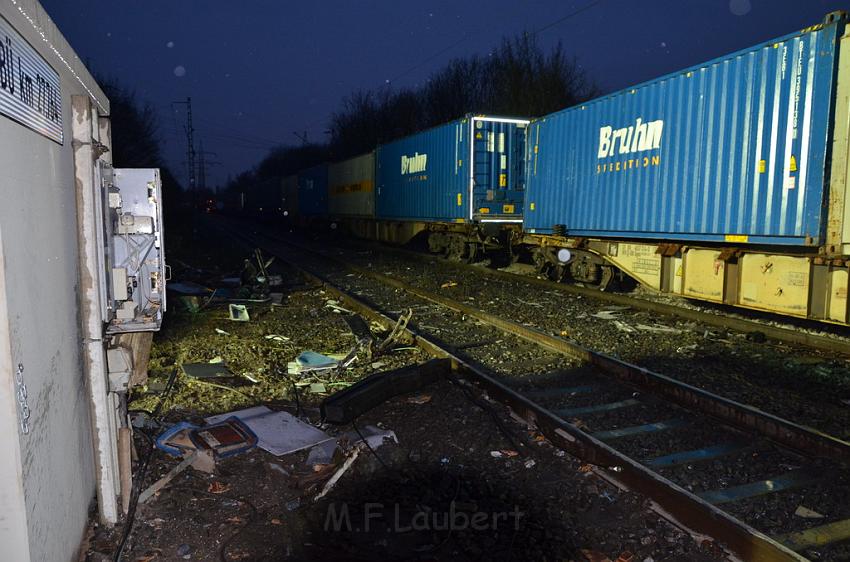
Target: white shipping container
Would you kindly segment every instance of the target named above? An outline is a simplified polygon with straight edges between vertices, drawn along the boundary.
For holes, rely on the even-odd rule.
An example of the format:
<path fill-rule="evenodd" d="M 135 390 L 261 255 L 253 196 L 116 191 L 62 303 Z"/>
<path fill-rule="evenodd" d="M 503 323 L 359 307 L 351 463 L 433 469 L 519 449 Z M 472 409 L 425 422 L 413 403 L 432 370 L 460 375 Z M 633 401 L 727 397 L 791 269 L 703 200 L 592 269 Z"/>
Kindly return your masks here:
<path fill-rule="evenodd" d="M 367 217 L 373 217 L 375 207 L 374 194 L 374 152 L 329 165 L 328 194 L 330 216 Z"/>

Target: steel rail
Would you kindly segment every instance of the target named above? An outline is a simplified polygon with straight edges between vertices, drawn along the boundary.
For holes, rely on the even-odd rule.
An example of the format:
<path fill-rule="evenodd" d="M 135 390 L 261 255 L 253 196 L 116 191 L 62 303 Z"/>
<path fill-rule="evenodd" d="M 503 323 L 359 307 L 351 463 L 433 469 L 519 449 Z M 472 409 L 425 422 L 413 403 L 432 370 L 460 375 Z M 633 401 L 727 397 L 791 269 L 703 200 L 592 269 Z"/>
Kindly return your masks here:
<path fill-rule="evenodd" d="M 408 327 L 405 331 L 415 345 L 436 357 L 449 359 L 453 369 L 479 385 L 493 399 L 504 404 L 553 443 L 583 461 L 600 467 L 604 478 L 624 489 L 634 490 L 649 496 L 657 507 L 656 512 L 695 533 L 712 537 L 740 559 L 756 562 L 806 561 L 807 559 L 773 539 L 649 469 L 506 386 L 479 368 L 469 363 L 426 335 Z M 309 270 L 290 259 L 277 249 L 258 243 L 255 238 L 231 230 L 231 234 L 263 249 L 285 262 L 344 303 L 347 308 L 381 324 L 386 330 L 396 324 L 397 316 L 382 312 L 336 285 L 320 274 Z"/>
<path fill-rule="evenodd" d="M 519 281 L 548 289 L 590 298 L 622 306 L 627 306 L 639 309 L 745 333 L 759 332 L 768 338 L 790 344 L 806 346 L 817 350 L 838 353 L 850 356 L 850 339 L 839 339 L 803 331 L 793 328 L 772 325 L 760 321 L 711 313 L 686 307 L 649 300 L 620 293 L 607 292 L 581 286 L 554 282 L 550 280 L 482 267 L 474 267 L 475 272 L 500 280 L 515 282 Z M 411 257 L 423 257 L 438 258 L 439 256 L 402 248 L 383 245 L 380 250 Z M 458 270 L 470 270 L 474 268 L 470 265 L 442 259 L 442 263 Z M 736 313 L 773 314 L 769 312 L 737 307 L 731 307 Z M 815 320 L 793 317 L 779 316 L 784 321 L 816 322 Z M 685 299 L 685 297 L 673 294 L 675 298 Z M 837 324 L 827 324 L 828 327 L 837 327 Z M 707 303 L 712 305 L 725 306 L 718 303 Z"/>
<path fill-rule="evenodd" d="M 713 326 L 745 333 L 761 332 L 765 337 L 792 344 L 805 346 L 820 350 L 850 355 L 850 340 L 832 338 L 795 329 L 772 325 L 757 321 L 706 312 L 676 305 L 658 302 L 616 293 L 612 293 L 575 285 L 570 285 L 493 269 L 478 268 L 486 275 L 505 280 L 521 280 L 538 286 L 604 301 L 614 304 L 628 306 L 660 314 L 678 317 L 684 320 L 701 322 Z M 736 312 L 752 310 L 733 307 Z M 464 267 L 461 263 L 452 266 Z M 678 298 L 686 298 L 676 295 L 672 295 Z"/>
<path fill-rule="evenodd" d="M 550 350 L 587 362 L 620 379 L 690 409 L 699 411 L 733 426 L 749 431 L 754 431 L 786 447 L 817 457 L 825 457 L 844 464 L 850 461 L 850 443 L 812 428 L 801 425 L 745 404 L 729 399 L 650 370 L 584 347 L 576 342 L 553 336 L 539 330 L 478 309 L 450 298 L 411 285 L 401 280 L 354 265 L 333 256 L 322 254 L 323 258 L 334 262 L 351 271 L 381 283 L 404 291 L 423 299 L 451 309 Z M 315 249 L 287 241 L 282 243 L 303 251 L 317 253 Z"/>

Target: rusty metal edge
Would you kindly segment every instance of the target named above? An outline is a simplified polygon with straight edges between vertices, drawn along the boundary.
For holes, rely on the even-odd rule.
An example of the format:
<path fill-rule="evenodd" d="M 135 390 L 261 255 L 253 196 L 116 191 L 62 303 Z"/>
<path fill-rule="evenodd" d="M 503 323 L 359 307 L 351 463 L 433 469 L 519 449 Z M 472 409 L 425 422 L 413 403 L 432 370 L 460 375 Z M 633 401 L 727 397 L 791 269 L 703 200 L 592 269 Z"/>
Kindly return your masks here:
<path fill-rule="evenodd" d="M 606 472 L 608 478 L 623 488 L 636 490 L 649 496 L 661 509 L 674 517 L 677 523 L 683 525 L 693 532 L 710 536 L 743 560 L 755 562 L 806 562 L 805 558 L 741 521 L 731 516 L 663 477 L 651 471 L 512 390 L 442 347 L 426 336 L 406 327 L 405 331 L 417 346 L 437 357 L 451 359 L 453 369 L 469 376 L 486 390 L 489 396 L 506 405 L 529 424 L 535 427 L 553 443 L 580 459 L 599 466 L 618 468 Z M 346 306 L 388 328 L 395 323 L 394 319 L 344 291 L 323 277 L 307 270 L 275 252 L 283 261 L 345 302 Z"/>

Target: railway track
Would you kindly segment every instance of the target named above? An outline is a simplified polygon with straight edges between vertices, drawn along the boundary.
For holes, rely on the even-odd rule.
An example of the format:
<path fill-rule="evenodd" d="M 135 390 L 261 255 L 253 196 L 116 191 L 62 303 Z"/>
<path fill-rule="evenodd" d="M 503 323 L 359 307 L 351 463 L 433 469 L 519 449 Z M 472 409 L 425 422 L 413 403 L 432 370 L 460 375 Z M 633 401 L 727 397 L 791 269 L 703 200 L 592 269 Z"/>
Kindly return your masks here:
<path fill-rule="evenodd" d="M 694 311 L 693 320 L 646 310 L 632 303 L 629 296 L 618 294 L 620 304 L 605 302 L 606 293 L 586 289 L 588 296 L 563 291 L 556 285 L 521 274 L 491 275 L 487 267 L 453 264 L 438 257 L 337 238 L 306 239 L 296 235 L 287 237 L 327 251 L 361 267 L 379 271 L 430 291 L 466 302 L 472 298 L 476 306 L 497 316 L 507 317 L 550 334 L 564 336 L 584 345 L 647 367 L 682 381 L 849 440 L 850 432 L 850 356 L 827 350 L 836 338 L 811 336 L 801 327 L 783 331 L 804 335 L 811 342 L 821 342 L 820 349 L 806 345 L 764 337 L 763 322 L 745 320 L 748 330 L 740 331 L 718 327 L 700 320 L 704 316 L 713 321 L 719 309 L 706 313 Z"/>
<path fill-rule="evenodd" d="M 693 532 L 710 536 L 735 556 L 745 560 L 807 560 L 801 552 L 836 559 L 842 558 L 840 542 L 850 539 L 850 505 L 845 466 L 850 458 L 849 443 L 625 362 L 401 281 L 266 235 L 246 236 L 230 229 L 229 233 L 286 261 L 345 301 L 345 306 L 387 326 L 395 323 L 395 315 L 384 311 L 416 306 L 418 319 L 410 334 L 416 344 L 435 356 L 450 358 L 458 372 L 542 432 L 550 441 L 596 467 L 597 474 L 619 486 L 644 493 L 655 502 L 657 510 Z M 478 358 L 486 348 L 510 355 L 522 354 L 523 346 L 540 347 L 552 356 L 543 363 L 563 366 L 544 375 L 507 371 Z M 454 337 L 448 325 L 472 320 L 481 328 L 475 342 L 456 340 L 469 337 L 468 331 Z M 778 505 L 768 521 L 758 521 L 759 502 Z M 826 518 L 818 519 L 815 510 L 830 502 L 837 505 Z M 794 516 L 798 502 L 810 519 Z M 440 316 L 449 321 L 441 327 L 432 326 Z"/>
<path fill-rule="evenodd" d="M 703 302 L 695 307 L 691 307 L 639 297 L 624 293 L 600 291 L 592 287 L 563 283 L 529 275 L 474 265 L 442 258 L 440 262 L 447 267 L 459 271 L 475 270 L 476 274 L 511 283 L 520 281 L 543 290 L 578 296 L 617 306 L 623 306 L 748 334 L 760 334 L 767 338 L 793 345 L 804 346 L 824 352 L 850 356 L 850 338 L 840 333 L 843 328 L 836 325 L 820 323 L 810 320 L 778 316 L 770 313 Z M 385 245 L 379 245 L 379 251 L 410 259 L 437 258 L 436 254 L 426 254 L 409 249 Z M 368 242 L 369 247 L 376 247 L 378 243 Z"/>

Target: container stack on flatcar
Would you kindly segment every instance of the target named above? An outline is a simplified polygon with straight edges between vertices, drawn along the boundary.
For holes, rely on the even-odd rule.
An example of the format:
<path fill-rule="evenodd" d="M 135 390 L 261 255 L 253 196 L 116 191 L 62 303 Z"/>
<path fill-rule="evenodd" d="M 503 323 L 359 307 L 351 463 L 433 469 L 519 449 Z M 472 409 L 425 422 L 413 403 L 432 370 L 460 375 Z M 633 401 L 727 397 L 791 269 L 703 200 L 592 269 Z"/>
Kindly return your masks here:
<path fill-rule="evenodd" d="M 360 236 L 399 244 L 424 236 L 431 251 L 470 262 L 493 250 L 528 254 L 540 271 L 560 280 L 572 280 L 609 288 L 616 279 L 632 279 L 652 289 L 697 299 L 846 324 L 850 238 L 847 169 L 850 146 L 850 37 L 845 37 L 846 13 L 830 13 L 819 25 L 533 120 L 472 115 L 377 147 L 376 152 L 330 166 L 330 181 L 317 179 L 320 167 L 298 173 L 298 212 L 302 217 L 327 215 Z"/>
<path fill-rule="evenodd" d="M 328 213 L 328 166 L 323 163 L 300 172 L 297 177 L 297 202 L 298 216 L 304 219 L 319 217 L 326 217 Z"/>
<path fill-rule="evenodd" d="M 357 235 L 364 237 L 369 236 L 370 228 L 375 215 L 375 152 L 370 153 L 328 165 L 328 212 L 331 217 L 344 220 Z"/>
<path fill-rule="evenodd" d="M 847 211 L 846 206 L 847 102 L 850 91 L 850 48 L 839 58 L 846 22 L 844 14 L 832 14 L 820 25 L 535 120 L 530 127 L 528 192 L 525 218 L 526 242 L 534 248 L 537 263 L 561 276 L 605 284 L 618 268 L 651 288 L 694 298 L 812 318 L 847 322 Z"/>
<path fill-rule="evenodd" d="M 427 233 L 429 246 L 433 252 L 442 252 L 464 259 L 471 259 L 495 245 L 503 245 L 511 241 L 499 240 L 503 224 L 521 224 L 525 175 L 524 163 L 527 120 L 489 116 L 470 116 L 378 147 L 376 155 L 376 196 L 377 239 L 403 244 L 419 233 Z"/>

